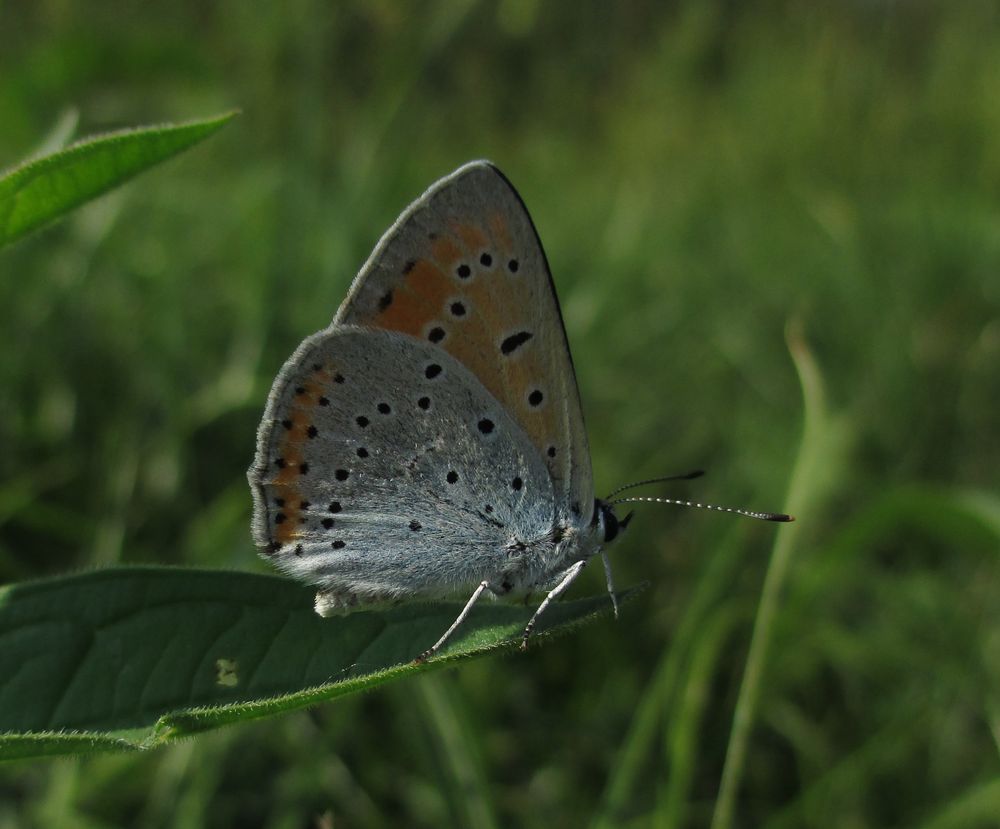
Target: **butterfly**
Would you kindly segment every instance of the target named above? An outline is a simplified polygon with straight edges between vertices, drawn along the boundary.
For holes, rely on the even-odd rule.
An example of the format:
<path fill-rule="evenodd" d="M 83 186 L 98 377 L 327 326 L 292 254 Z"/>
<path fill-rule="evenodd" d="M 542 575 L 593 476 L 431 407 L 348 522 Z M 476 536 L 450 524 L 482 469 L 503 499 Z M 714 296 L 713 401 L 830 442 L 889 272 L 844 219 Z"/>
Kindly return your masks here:
<path fill-rule="evenodd" d="M 289 575 L 318 587 L 315 610 L 325 616 L 375 604 L 414 598 L 440 598 L 464 591 L 469 598 L 454 622 L 418 660 L 428 659 L 441 648 L 484 595 L 546 594 L 521 635 L 524 647 L 541 613 L 570 586 L 594 556 L 601 556 L 616 615 L 615 589 L 605 549 L 628 526 L 611 501 L 595 498 L 590 454 L 574 369 L 553 281 L 534 225 L 516 189 L 492 163 L 476 160 L 438 181 L 404 212 L 378 243 L 329 327 L 307 338 L 287 361 L 274 382 L 259 429 L 256 457 L 247 474 L 254 497 L 253 536 L 261 554 Z"/>

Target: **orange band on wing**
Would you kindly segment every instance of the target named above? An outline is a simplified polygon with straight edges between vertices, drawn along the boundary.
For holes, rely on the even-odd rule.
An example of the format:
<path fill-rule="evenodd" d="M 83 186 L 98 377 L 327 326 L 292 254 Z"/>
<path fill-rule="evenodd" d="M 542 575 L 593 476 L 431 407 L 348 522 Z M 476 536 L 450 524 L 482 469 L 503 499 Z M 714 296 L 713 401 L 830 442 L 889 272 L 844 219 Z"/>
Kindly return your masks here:
<path fill-rule="evenodd" d="M 436 239 L 432 242 L 432 254 L 437 262 L 445 266 L 449 266 L 453 264 L 461 258 L 463 254 L 462 250 L 458 246 L 452 239 L 443 236 Z"/>
<path fill-rule="evenodd" d="M 384 308 L 369 322 L 382 328 L 419 336 L 424 326 L 439 315 L 447 298 L 455 290 L 452 281 L 438 268 L 425 260 L 418 260 L 405 276 L 405 280 L 392 294 Z"/>
<path fill-rule="evenodd" d="M 309 430 L 312 425 L 311 411 L 319 404 L 324 392 L 334 377 L 329 371 L 321 368 L 314 371 L 314 378 L 299 381 L 296 386 L 291 410 L 287 418 L 273 427 L 284 430 L 285 434 L 280 444 L 280 455 L 283 465 L 276 472 L 270 483 L 276 498 L 283 501 L 275 513 L 273 539 L 284 546 L 300 536 L 302 502 L 297 486 L 299 480 L 304 473 L 302 467 L 304 460 L 302 445 L 310 439 Z M 276 519 L 282 515 L 280 523 Z"/>

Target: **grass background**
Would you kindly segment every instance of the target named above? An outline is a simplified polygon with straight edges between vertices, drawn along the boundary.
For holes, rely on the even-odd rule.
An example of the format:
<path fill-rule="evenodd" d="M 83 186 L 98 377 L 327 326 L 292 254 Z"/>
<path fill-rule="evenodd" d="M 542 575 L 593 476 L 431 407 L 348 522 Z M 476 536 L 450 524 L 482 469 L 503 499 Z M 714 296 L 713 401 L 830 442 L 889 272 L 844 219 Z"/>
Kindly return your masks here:
<path fill-rule="evenodd" d="M 703 2 L 592 4 L 508 2 L 211 4 L 184 1 L 167 4 L 4 3 L 0 16 L 0 164 L 12 164 L 58 136 L 206 115 L 239 105 L 244 115 L 213 140 L 0 255 L 0 579 L 11 581 L 121 561 L 260 569 L 249 539 L 250 496 L 244 478 L 266 392 L 278 367 L 303 337 L 328 323 L 369 249 L 405 205 L 435 179 L 470 158 L 491 157 L 517 185 L 536 221 L 558 284 L 590 432 L 599 492 L 633 479 L 706 467 L 711 476 L 674 492 L 766 510 L 801 504 L 791 541 L 772 546 L 786 529 L 671 508 L 643 508 L 612 556 L 620 585 L 649 579 L 653 587 L 623 615 L 525 656 L 488 660 L 261 724 L 235 728 L 152 753 L 0 767 L 0 826 L 503 826 L 707 826 L 712 822 L 765 574 L 787 564 L 767 606 L 774 615 L 768 658 L 751 662 L 761 678 L 727 824 L 734 826 L 1000 826 L 1000 500 L 1000 21 L 994 4 Z M 810 391 L 810 441 L 803 455 L 804 402 L 786 339 L 787 328 L 826 392 Z M 595 570 L 574 593 L 602 590 Z"/>

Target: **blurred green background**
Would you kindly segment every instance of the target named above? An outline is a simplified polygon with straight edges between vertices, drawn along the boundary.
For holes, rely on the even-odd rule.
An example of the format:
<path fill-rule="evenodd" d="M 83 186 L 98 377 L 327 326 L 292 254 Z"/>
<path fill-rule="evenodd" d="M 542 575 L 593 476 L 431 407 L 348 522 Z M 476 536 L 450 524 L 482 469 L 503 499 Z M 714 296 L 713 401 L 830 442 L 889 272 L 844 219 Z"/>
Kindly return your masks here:
<path fill-rule="evenodd" d="M 705 2 L 610 4 L 486 2 L 91 3 L 45 0 L 0 5 L 0 165 L 10 165 L 59 136 L 204 116 L 237 106 L 244 114 L 212 140 L 0 254 L 0 579 L 6 582 L 112 563 L 152 562 L 266 571 L 249 542 L 250 497 L 244 476 L 270 380 L 301 338 L 327 324 L 374 243 L 406 204 L 434 180 L 470 158 L 489 157 L 514 181 L 532 212 L 554 271 L 581 385 L 599 493 L 630 480 L 706 467 L 710 477 L 668 490 L 679 497 L 800 513 L 791 529 L 665 506 L 642 509 L 613 555 L 618 584 L 653 583 L 617 624 L 608 619 L 524 656 L 489 659 L 292 715 L 141 754 L 0 767 L 0 827 L 710 826 L 729 750 L 729 814 L 715 813 L 715 826 L 1000 826 L 1000 32 L 997 4 Z M 732 756 L 731 730 L 766 575 L 773 633 L 750 720 L 742 763 Z M 805 405 L 785 331 L 814 372 L 806 450 L 801 447 Z M 603 575 L 593 568 L 574 594 L 602 591 Z"/>

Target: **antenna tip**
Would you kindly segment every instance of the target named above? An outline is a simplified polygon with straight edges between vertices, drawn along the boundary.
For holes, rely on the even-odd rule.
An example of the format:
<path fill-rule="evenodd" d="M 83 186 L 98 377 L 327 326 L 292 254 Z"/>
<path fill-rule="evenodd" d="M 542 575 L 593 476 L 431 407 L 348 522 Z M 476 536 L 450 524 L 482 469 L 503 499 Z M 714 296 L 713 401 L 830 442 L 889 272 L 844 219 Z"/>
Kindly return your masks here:
<path fill-rule="evenodd" d="M 699 478 L 705 475 L 705 470 L 697 469 L 679 477 L 680 479 L 685 480 L 690 480 L 694 479 Z"/>
<path fill-rule="evenodd" d="M 793 522 L 797 519 L 793 516 L 785 514 L 767 514 L 766 520 L 777 522 Z"/>

